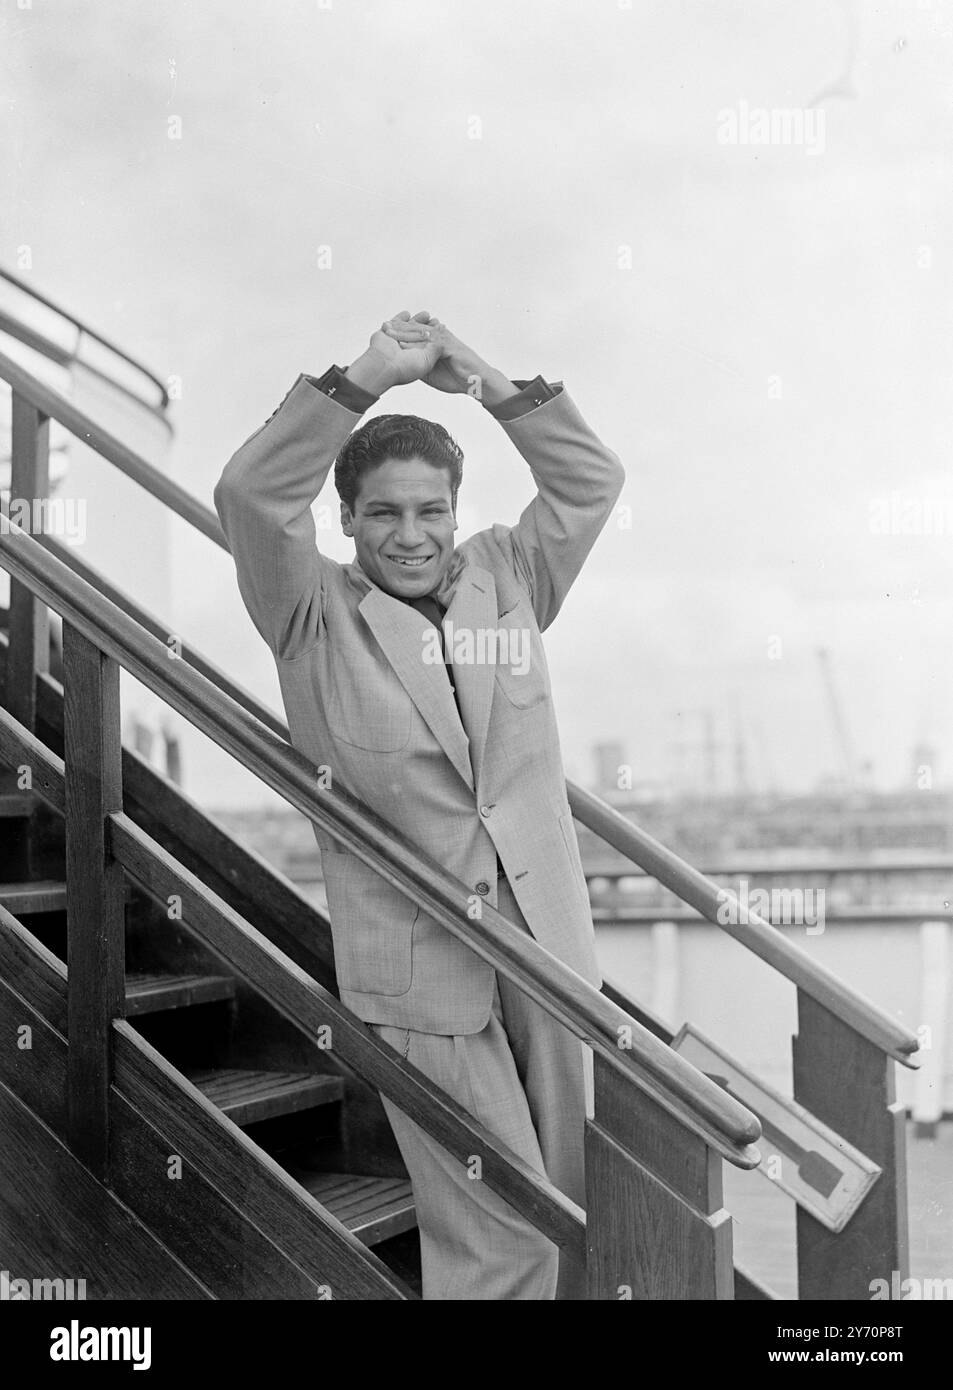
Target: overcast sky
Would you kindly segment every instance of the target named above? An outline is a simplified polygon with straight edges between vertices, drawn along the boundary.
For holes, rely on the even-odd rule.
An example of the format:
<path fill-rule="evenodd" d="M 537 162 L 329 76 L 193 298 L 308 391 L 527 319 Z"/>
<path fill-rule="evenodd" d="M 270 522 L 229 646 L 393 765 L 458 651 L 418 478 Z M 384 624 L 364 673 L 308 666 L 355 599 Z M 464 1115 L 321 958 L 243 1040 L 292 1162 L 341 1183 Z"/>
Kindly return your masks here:
<path fill-rule="evenodd" d="M 4 137 L 0 145 L 0 263 L 15 269 L 17 247 L 31 246 L 32 281 L 157 369 L 181 379 L 174 475 L 206 502 L 228 456 L 271 412 L 298 374 L 353 360 L 383 317 L 427 307 L 509 375 L 562 379 L 585 416 L 625 463 L 631 528 L 610 522 L 547 640 L 568 773 L 588 781 L 594 741 L 621 739 L 638 780 L 672 781 L 677 743 L 697 741 L 709 709 L 725 748 L 718 779 L 731 786 L 729 744 L 742 731 L 752 784 L 804 790 L 840 765 L 815 649 L 827 646 L 852 740 L 878 786 L 913 788 L 912 745 L 933 743 L 941 782 L 953 772 L 953 572 L 950 99 L 953 88 L 953 10 L 947 3 L 736 0 L 481 0 L 480 4 L 346 0 L 70 0 L 6 1 L 0 21 Z M 184 634 L 268 700 L 279 699 L 270 655 L 243 612 L 229 559 L 177 527 L 173 620 Z M 380 408 L 430 414 L 450 427 L 466 453 L 460 535 L 516 516 L 532 494 L 528 469 L 479 405 L 416 386 L 389 394 Z M 250 794 L 221 757 L 190 747 L 190 781 L 212 802 Z M 800 143 L 757 144 L 757 110 L 799 112 Z M 880 503 L 895 494 L 893 531 L 918 525 L 906 501 L 945 516 L 944 535 L 891 534 Z M 338 530 L 318 532 L 328 551 L 343 561 L 353 552 Z"/>

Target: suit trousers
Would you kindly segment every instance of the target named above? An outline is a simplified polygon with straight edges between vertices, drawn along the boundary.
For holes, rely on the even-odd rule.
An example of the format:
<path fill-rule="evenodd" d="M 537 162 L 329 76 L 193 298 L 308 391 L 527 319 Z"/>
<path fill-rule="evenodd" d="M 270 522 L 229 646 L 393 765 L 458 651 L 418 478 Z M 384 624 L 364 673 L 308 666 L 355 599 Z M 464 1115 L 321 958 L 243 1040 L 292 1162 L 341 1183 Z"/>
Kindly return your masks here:
<path fill-rule="evenodd" d="M 581 1207 L 585 1207 L 584 1128 L 587 1113 L 592 1114 L 592 1057 L 590 1049 L 498 972 L 490 1020 L 479 1033 L 453 1036 L 372 1023 L 375 1033 L 439 1085 L 481 1123 Z M 585 1299 L 585 1272 L 481 1180 L 476 1164 L 464 1166 L 385 1097 L 381 1097 L 413 1185 L 421 1245 L 423 1299 L 428 1300 L 524 1300 Z M 529 930 L 506 879 L 499 879 L 498 910 L 525 931 Z"/>

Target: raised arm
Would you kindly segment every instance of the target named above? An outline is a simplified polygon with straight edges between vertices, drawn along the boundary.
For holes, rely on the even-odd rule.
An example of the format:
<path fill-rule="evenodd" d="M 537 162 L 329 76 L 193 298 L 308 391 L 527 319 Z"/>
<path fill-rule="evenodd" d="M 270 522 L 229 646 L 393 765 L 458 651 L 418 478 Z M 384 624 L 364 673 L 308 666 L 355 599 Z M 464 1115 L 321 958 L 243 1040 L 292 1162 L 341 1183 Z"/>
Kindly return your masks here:
<path fill-rule="evenodd" d="M 619 458 L 592 432 L 561 383 L 547 383 L 541 376 L 532 381 L 511 381 L 469 348 L 436 319 L 427 319 L 439 353 L 434 369 L 421 379 L 438 390 L 469 393 L 493 414 L 528 464 L 538 490 L 514 527 L 497 524 L 465 541 L 463 547 L 477 562 L 506 564 L 528 591 L 541 631 L 553 621 L 566 595 L 608 519 L 624 484 L 625 474 Z M 411 331 L 409 324 L 392 321 L 384 331 L 399 341 Z"/>
<path fill-rule="evenodd" d="M 325 561 L 318 551 L 311 507 L 323 487 L 337 453 L 361 416 L 389 387 L 416 379 L 433 364 L 435 354 L 426 325 L 416 324 L 404 332 L 405 348 L 381 329 L 374 333 L 364 354 L 345 370 L 334 366 L 321 378 L 301 374 L 274 413 L 230 458 L 214 490 L 214 502 L 235 562 L 240 592 L 254 624 L 278 658 L 293 659 L 311 648 L 322 636 Z"/>
<path fill-rule="evenodd" d="M 495 410 L 501 426 L 529 465 L 538 493 L 525 508 L 515 526 L 495 525 L 472 539 L 497 550 L 514 569 L 529 592 L 540 631 L 545 630 L 554 619 L 612 511 L 626 479 L 620 459 L 597 438 L 560 382 L 548 384 L 539 379 L 525 387 L 537 399 L 519 416 L 506 416 Z M 546 398 L 541 389 L 548 385 L 552 394 Z"/>

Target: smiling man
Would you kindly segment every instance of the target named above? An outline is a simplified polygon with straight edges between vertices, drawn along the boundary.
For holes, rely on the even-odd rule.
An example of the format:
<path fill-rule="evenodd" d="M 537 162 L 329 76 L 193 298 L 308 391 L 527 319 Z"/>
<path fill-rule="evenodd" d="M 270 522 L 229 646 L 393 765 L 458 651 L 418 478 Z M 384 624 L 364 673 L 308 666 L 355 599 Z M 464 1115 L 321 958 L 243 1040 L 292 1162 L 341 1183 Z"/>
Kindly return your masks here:
<path fill-rule="evenodd" d="M 216 487 L 215 498 L 249 614 L 275 656 L 293 745 L 472 889 L 468 899 L 487 901 L 590 983 L 601 985 L 588 897 L 570 812 L 541 633 L 551 623 L 612 510 L 625 478 L 619 461 L 588 428 L 560 382 L 509 380 L 427 313 L 402 312 L 372 335 L 367 351 L 346 369 L 333 366 L 321 377 L 300 376 L 269 420 L 236 451 Z M 574 1201 L 585 1205 L 583 1150 L 586 1091 L 583 1046 L 549 1015 L 355 856 L 318 831 L 342 1002 Z M 584 1298 L 582 1271 L 559 1257 L 557 1249 L 385 1098 L 384 1103 L 412 1180 L 420 1232 L 424 1299 L 490 1300 Z M 387 389 L 420 379 L 440 391 L 470 395 L 495 417 L 531 470 L 538 492 L 514 525 L 495 524 L 454 547 L 463 454 L 442 426 L 415 416 L 379 415 L 354 428 Z M 344 533 L 355 540 L 355 561 L 341 566 L 318 552 L 311 508 L 334 465 Z"/>
<path fill-rule="evenodd" d="M 342 501 L 342 529 L 355 541 L 356 559 L 368 577 L 394 595 L 408 598 L 425 594 L 439 585 L 453 554 L 456 496 L 462 472 L 462 453 L 441 426 L 411 416 L 387 415 L 375 418 L 353 434 L 339 454 L 335 469 L 335 483 Z"/>

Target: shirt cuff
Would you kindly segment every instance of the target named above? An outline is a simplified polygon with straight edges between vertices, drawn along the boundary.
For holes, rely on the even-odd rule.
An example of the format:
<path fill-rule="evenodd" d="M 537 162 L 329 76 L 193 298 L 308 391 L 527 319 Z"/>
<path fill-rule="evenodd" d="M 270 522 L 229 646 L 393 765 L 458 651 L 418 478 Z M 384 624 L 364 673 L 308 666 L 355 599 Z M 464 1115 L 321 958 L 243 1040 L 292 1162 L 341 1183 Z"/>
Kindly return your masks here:
<path fill-rule="evenodd" d="M 563 388 L 563 382 L 548 383 L 539 375 L 531 381 L 514 380 L 513 384 L 520 389 L 516 394 L 493 406 L 486 404 L 485 409 L 499 421 L 510 421 L 529 413 L 543 403 L 559 394 Z"/>
<path fill-rule="evenodd" d="M 346 375 L 346 369 L 333 365 L 320 377 L 306 376 L 307 381 L 347 409 L 357 414 L 363 414 L 379 401 L 379 396 L 359 386 Z"/>

